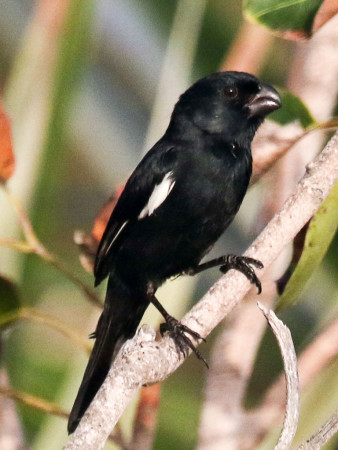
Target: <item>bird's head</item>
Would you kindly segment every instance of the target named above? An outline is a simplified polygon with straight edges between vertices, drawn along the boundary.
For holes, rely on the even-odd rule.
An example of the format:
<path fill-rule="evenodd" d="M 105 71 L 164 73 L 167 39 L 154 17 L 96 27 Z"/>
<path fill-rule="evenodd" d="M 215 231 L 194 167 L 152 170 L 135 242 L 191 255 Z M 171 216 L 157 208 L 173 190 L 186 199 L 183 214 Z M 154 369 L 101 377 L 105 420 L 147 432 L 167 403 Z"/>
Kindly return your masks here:
<path fill-rule="evenodd" d="M 250 143 L 257 129 L 264 119 L 266 115 L 281 107 L 281 100 L 277 91 L 271 86 L 262 82 L 251 74 L 240 72 L 217 72 L 198 81 L 182 94 L 175 107 L 172 117 L 172 122 L 175 127 L 181 128 L 181 132 L 194 128 L 211 135 L 219 135 L 228 140 L 235 138 L 244 140 Z"/>

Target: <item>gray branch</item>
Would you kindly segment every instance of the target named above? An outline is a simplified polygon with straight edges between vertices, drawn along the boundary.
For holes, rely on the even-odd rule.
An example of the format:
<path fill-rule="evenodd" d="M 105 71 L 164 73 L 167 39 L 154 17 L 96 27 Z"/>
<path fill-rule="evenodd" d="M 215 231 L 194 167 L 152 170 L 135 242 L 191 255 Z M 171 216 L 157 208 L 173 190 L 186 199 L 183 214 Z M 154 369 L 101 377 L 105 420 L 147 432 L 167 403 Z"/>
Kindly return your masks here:
<path fill-rule="evenodd" d="M 143 327 L 135 337 L 124 345 L 101 388 L 83 418 L 74 434 L 70 438 L 64 449 L 102 449 L 109 434 L 132 397 L 142 385 L 161 381 L 171 374 L 183 361 L 176 349 L 173 340 L 168 336 L 156 342 L 154 331 Z M 298 185 L 295 194 L 288 199 L 281 210 L 271 221 L 245 254 L 260 260 L 268 267 L 316 211 L 338 179 L 338 134 L 336 134 L 315 161 L 308 165 L 305 175 Z M 241 300 L 251 287 L 249 281 L 237 271 L 230 271 L 217 282 L 200 301 L 185 316 L 181 322 L 206 337 L 219 323 Z M 262 275 L 263 269 L 258 275 Z"/>
<path fill-rule="evenodd" d="M 331 438 L 334 434 L 338 432 L 338 409 L 334 414 L 320 429 L 320 430 L 305 443 L 300 446 L 298 450 L 317 450 L 323 447 Z"/>
<path fill-rule="evenodd" d="M 286 409 L 282 431 L 277 444 L 274 450 L 285 450 L 289 449 L 297 430 L 299 415 L 299 383 L 297 367 L 297 358 L 291 334 L 287 326 L 280 320 L 276 316 L 273 311 L 266 308 L 258 301 L 257 303 L 267 320 L 277 340 L 282 356 L 286 381 L 286 398 L 287 400 Z"/>

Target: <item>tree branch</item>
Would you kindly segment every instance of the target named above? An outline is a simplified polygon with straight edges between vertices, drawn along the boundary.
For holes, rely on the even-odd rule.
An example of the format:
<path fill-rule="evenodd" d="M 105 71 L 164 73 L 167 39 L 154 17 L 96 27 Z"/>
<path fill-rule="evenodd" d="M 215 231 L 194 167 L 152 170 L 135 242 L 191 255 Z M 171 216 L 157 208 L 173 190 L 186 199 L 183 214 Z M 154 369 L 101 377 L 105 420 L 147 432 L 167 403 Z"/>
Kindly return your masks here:
<path fill-rule="evenodd" d="M 155 332 L 149 327 L 142 327 L 135 337 L 123 346 L 101 388 L 65 448 L 66 449 L 101 449 L 106 439 L 133 395 L 143 384 L 150 384 L 163 380 L 183 363 L 172 339 L 168 335 L 159 341 L 155 341 Z M 298 185 L 295 194 L 288 199 L 281 210 L 270 222 L 245 254 L 260 260 L 268 267 L 311 217 L 323 201 L 338 178 L 338 133 L 336 133 L 316 160 L 308 165 L 306 173 Z M 195 330 L 203 336 L 207 336 L 219 323 L 241 300 L 251 287 L 249 281 L 237 271 L 230 271 L 217 282 L 183 319 L 182 323 Z"/>
<path fill-rule="evenodd" d="M 297 359 L 295 350 L 290 331 L 286 325 L 281 321 L 277 317 L 272 310 L 266 309 L 258 300 L 258 306 L 261 310 L 266 318 L 277 340 L 283 360 L 286 383 L 286 394 L 287 402 L 283 428 L 277 444 L 275 450 L 285 450 L 290 448 L 292 442 L 298 427 L 299 411 L 299 384 L 297 366 Z"/>
<path fill-rule="evenodd" d="M 318 432 L 314 435 L 305 443 L 300 446 L 298 450 L 316 450 L 323 447 L 331 438 L 334 434 L 338 432 L 338 409 L 331 418 L 322 426 Z"/>

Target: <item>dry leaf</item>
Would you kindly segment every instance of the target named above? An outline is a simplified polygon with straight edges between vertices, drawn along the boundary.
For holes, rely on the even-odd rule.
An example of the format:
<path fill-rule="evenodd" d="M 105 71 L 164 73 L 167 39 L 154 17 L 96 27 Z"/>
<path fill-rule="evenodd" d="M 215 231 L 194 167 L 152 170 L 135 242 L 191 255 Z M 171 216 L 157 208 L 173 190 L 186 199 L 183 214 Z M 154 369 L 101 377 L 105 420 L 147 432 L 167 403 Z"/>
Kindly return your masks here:
<path fill-rule="evenodd" d="M 101 239 L 109 219 L 112 212 L 125 186 L 119 186 L 116 190 L 115 194 L 112 196 L 100 211 L 94 222 L 94 226 L 91 233 L 92 233 L 93 238 L 99 242 Z"/>
<path fill-rule="evenodd" d="M 83 231 L 76 231 L 74 234 L 74 242 L 79 246 L 80 252 L 80 262 L 85 270 L 91 273 L 93 272 L 96 253 L 98 246 L 108 222 L 111 214 L 124 188 L 123 184 L 117 189 L 115 193 L 102 208 L 95 220 L 91 235 Z"/>
<path fill-rule="evenodd" d="M 15 163 L 13 151 L 12 147 L 11 130 L 10 120 L 5 113 L 0 104 L 0 182 L 3 183 L 5 182 L 13 175 L 15 167 Z"/>

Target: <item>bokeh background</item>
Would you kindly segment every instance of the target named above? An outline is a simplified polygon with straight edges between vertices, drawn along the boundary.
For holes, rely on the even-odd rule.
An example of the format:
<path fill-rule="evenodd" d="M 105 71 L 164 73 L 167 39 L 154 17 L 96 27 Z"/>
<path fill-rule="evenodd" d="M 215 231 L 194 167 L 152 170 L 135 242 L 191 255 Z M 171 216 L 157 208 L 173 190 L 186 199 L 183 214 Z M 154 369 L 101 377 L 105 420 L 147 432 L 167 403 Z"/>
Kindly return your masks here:
<path fill-rule="evenodd" d="M 42 243 L 85 284 L 92 285 L 93 277 L 84 271 L 79 261 L 79 251 L 73 239 L 75 229 L 89 232 L 100 209 L 117 188 L 123 184 L 144 153 L 163 134 L 178 96 L 195 80 L 229 65 L 229 55 L 243 27 L 241 3 L 228 0 L 168 0 L 164 2 L 149 0 L 96 0 L 0 0 L 0 91 L 3 105 L 11 119 L 17 170 L 9 186 L 24 206 Z M 0 360 L 12 388 L 57 403 L 68 411 L 75 397 L 87 359 L 86 353 L 69 339 L 42 323 L 27 320 L 16 323 L 1 334 Z M 23 304 L 55 317 L 85 337 L 94 329 L 100 311 L 89 303 L 79 288 L 60 272 L 36 256 L 24 254 L 0 247 L 0 273 L 16 283 Z M 192 357 L 163 384 L 154 449 L 193 449 L 196 445 L 206 371 L 201 363 Z M 298 349 L 302 349 L 337 312 L 337 239 L 323 264 L 314 276 L 299 305 L 283 312 L 282 317 L 291 329 Z M 259 207 L 271 193 L 261 184 L 252 188 L 235 222 L 213 250 L 213 254 L 242 252 L 263 226 L 267 218 Z M 287 86 L 298 44 L 263 32 L 252 69 L 268 82 L 281 87 Z M 17 407 L 25 447 L 37 449 L 58 449 L 66 440 L 66 421 L 18 402 Z M 312 423 L 313 414 L 309 405 L 303 421 L 303 438 L 326 419 L 337 403 L 337 362 L 335 358 L 305 396 L 309 404 L 316 402 L 317 415 Z M 215 269 L 194 279 L 179 280 L 164 286 L 160 296 L 169 311 L 180 318 L 188 307 L 199 299 L 219 276 Z M 261 345 L 247 399 L 248 407 L 257 403 L 264 391 L 281 370 L 281 360 L 273 337 L 267 332 Z M 0 236 L 16 238 L 21 234 L 19 223 L 5 196 L 0 192 Z M 130 436 L 134 411 L 131 405 L 122 421 L 123 432 Z M 200 351 L 207 355 L 219 330 L 215 331 Z M 156 324 L 160 318 L 150 310 L 144 320 Z M 263 61 L 259 50 L 266 44 Z M 241 63 L 239 50 L 235 69 Z M 97 293 L 104 298 L 103 286 Z"/>

